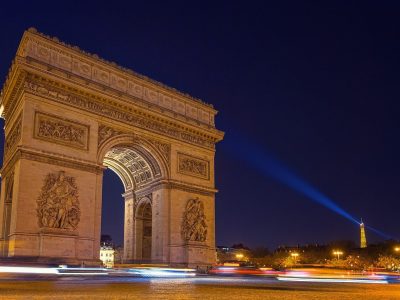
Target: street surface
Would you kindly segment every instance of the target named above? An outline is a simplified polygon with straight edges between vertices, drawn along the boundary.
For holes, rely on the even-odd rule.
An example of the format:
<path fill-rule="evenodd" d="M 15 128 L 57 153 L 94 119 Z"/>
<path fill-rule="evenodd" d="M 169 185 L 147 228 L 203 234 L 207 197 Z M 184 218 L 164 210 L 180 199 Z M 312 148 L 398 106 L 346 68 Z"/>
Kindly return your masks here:
<path fill-rule="evenodd" d="M 227 277 L 199 276 L 187 278 L 152 278 L 95 276 L 89 277 L 78 277 L 69 276 L 56 279 L 52 278 L 20 278 L 0 278 L 0 299 L 144 299 L 148 300 L 155 299 L 274 299 L 284 300 L 296 299 L 323 299 L 335 300 L 360 299 L 367 300 L 377 299 L 381 300 L 400 299 L 400 284 L 320 283 L 283 282 L 271 278 L 247 277 Z"/>

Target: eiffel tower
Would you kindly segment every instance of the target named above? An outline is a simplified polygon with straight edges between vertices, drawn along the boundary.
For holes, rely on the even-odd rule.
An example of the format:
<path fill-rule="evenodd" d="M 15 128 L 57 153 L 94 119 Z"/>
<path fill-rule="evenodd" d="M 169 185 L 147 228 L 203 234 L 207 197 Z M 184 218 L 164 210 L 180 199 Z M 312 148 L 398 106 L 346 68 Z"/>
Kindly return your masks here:
<path fill-rule="evenodd" d="M 361 218 L 360 229 L 360 248 L 366 248 L 367 246 L 366 236 L 365 231 L 365 226 Z"/>

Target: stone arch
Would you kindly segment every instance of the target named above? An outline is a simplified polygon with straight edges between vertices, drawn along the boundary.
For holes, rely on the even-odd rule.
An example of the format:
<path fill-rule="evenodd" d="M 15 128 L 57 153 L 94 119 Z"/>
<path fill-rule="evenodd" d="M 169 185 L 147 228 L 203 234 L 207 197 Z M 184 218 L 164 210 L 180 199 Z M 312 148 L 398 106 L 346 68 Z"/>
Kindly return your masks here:
<path fill-rule="evenodd" d="M 145 216 L 151 207 L 152 220 L 151 261 L 183 266 L 209 265 L 215 261 L 214 207 L 216 194 L 214 174 L 215 145 L 225 135 L 215 127 L 214 119 L 217 112 L 212 106 L 174 89 L 83 52 L 38 33 L 34 29 L 24 33 L 17 55 L 20 59 L 15 60 L 0 97 L 0 117 L 4 118 L 5 147 L 2 174 L 6 177 L 12 172 L 15 176 L 11 201 L 8 196 L 9 179 L 1 180 L 0 207 L 0 255 L 17 259 L 79 265 L 99 265 L 103 176 L 104 166 L 109 167 L 121 178 L 125 188 L 124 245 L 128 258 L 135 261 L 135 219 Z M 185 201 L 201 196 L 208 226 L 207 239 L 203 242 L 183 238 L 181 232 L 182 218 L 185 213 Z M 70 211 L 68 228 L 54 228 L 54 216 L 65 218 L 66 211 Z M 55 199 L 52 192 L 54 182 L 65 190 Z M 123 162 L 125 153 L 139 164 L 136 168 Z M 142 196 L 151 199 L 151 205 L 141 207 Z M 37 209 L 46 206 L 45 210 Z"/>
<path fill-rule="evenodd" d="M 152 242 L 153 230 L 152 226 L 153 220 L 153 215 L 152 202 L 149 197 L 142 197 L 138 202 L 135 211 L 135 232 L 136 240 L 135 251 L 135 255 L 136 261 L 147 262 L 151 261 L 152 255 Z"/>
<path fill-rule="evenodd" d="M 153 246 L 152 237 L 161 234 L 162 229 L 153 227 L 152 200 L 152 191 L 154 188 L 158 190 L 164 188 L 163 185 L 169 177 L 169 167 L 167 163 L 168 159 L 151 141 L 133 134 L 119 134 L 105 140 L 100 146 L 98 150 L 98 162 L 109 168 L 117 174 L 123 183 L 125 190 L 123 196 L 125 200 L 124 245 L 124 258 L 126 262 L 152 262 L 153 258 Z"/>
<path fill-rule="evenodd" d="M 146 159 L 152 169 L 153 172 L 160 172 L 160 179 L 170 179 L 169 156 L 170 154 L 168 152 L 168 156 L 160 152 L 160 150 L 149 141 L 146 138 L 140 137 L 134 134 L 121 134 L 110 138 L 105 141 L 98 147 L 97 164 L 103 164 L 104 158 L 108 152 L 114 148 L 119 147 L 126 147 L 134 149 L 137 152 L 144 158 Z M 115 170 L 118 171 L 123 171 L 121 170 Z"/>

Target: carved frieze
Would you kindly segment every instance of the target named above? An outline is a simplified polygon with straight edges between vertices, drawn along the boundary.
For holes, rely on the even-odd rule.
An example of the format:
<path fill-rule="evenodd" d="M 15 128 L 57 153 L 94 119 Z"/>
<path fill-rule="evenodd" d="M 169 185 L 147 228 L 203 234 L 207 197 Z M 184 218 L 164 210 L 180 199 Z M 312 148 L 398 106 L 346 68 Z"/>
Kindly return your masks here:
<path fill-rule="evenodd" d="M 203 202 L 197 198 L 188 200 L 183 216 L 182 229 L 181 233 L 184 240 L 188 242 L 190 241 L 201 242 L 205 242 L 207 238 L 207 226 L 206 219 Z"/>
<path fill-rule="evenodd" d="M 67 146 L 84 150 L 88 149 L 89 130 L 89 126 L 55 116 L 50 115 L 39 112 L 36 112 L 35 117 L 35 121 L 34 136 L 35 138 Z"/>
<path fill-rule="evenodd" d="M 210 177 L 209 172 L 209 161 L 208 161 L 198 158 L 182 153 L 178 153 L 178 172 L 184 174 L 201 178 L 209 180 Z"/>
<path fill-rule="evenodd" d="M 67 49 L 60 48 L 60 44 L 66 45 L 58 41 L 49 43 L 49 40 L 45 43 L 32 34 L 27 42 L 23 54 L 24 56 L 31 57 L 48 64 L 93 81 L 116 90 L 129 96 L 132 96 L 143 101 L 174 112 L 193 119 L 208 125 L 214 126 L 213 120 L 215 112 L 211 105 L 207 104 L 200 100 L 183 93 L 129 70 L 124 69 L 115 65 L 105 67 L 103 62 L 97 55 L 86 57 L 82 60 L 82 56 L 72 52 Z M 102 64 L 98 64 L 99 60 L 101 60 Z M 116 67 L 121 70 L 115 70 Z"/>
<path fill-rule="evenodd" d="M 41 192 L 37 200 L 37 209 L 38 223 L 40 228 L 44 228 L 67 229 L 72 230 L 76 229 L 80 220 L 80 208 L 78 196 L 78 189 L 74 177 L 67 176 L 63 170 L 57 173 L 50 173 L 45 177 L 44 184 L 42 187 Z"/>
<path fill-rule="evenodd" d="M 98 128 L 98 145 L 100 145 L 108 139 L 117 135 L 123 134 L 125 132 L 120 131 L 108 126 L 100 124 Z"/>
<path fill-rule="evenodd" d="M 5 156 L 7 157 L 12 151 L 16 146 L 21 137 L 21 131 L 22 125 L 21 127 L 22 120 L 21 115 L 19 115 L 10 132 L 6 137 L 5 140 Z"/>
<path fill-rule="evenodd" d="M 25 82 L 25 90 L 29 91 L 35 94 L 48 97 L 56 101 L 94 113 L 132 125 L 161 134 L 210 149 L 214 149 L 216 140 L 213 138 L 207 138 L 188 133 L 173 126 L 167 125 L 161 122 L 140 116 L 117 108 L 113 105 L 106 104 L 106 101 L 100 102 L 87 97 L 81 97 L 74 94 L 65 92 L 41 83 L 38 83 L 31 79 L 27 79 Z"/>

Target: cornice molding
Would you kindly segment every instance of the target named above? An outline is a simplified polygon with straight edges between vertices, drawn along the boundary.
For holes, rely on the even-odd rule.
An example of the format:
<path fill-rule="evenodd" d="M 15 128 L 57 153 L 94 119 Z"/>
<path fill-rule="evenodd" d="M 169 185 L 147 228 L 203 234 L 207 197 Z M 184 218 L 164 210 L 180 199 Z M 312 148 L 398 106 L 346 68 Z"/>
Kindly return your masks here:
<path fill-rule="evenodd" d="M 157 180 L 152 182 L 140 189 L 133 191 L 136 197 L 142 196 L 149 193 L 162 189 L 175 189 L 184 191 L 201 195 L 213 196 L 219 191 L 215 189 L 208 187 L 197 185 L 191 183 L 187 183 L 182 181 L 170 180 Z"/>
<path fill-rule="evenodd" d="M 214 135 L 198 132 L 160 118 L 156 118 L 152 115 L 132 108 L 126 105 L 117 104 L 107 99 L 100 98 L 89 94 L 77 91 L 55 82 L 48 80 L 37 75 L 29 74 L 25 77 L 24 88 L 25 91 L 41 97 L 45 97 L 51 100 L 93 113 L 97 115 L 116 120 L 132 126 L 180 140 L 205 148 L 214 150 L 216 141 L 220 140 L 220 132 Z"/>
<path fill-rule="evenodd" d="M 34 58 L 44 64 L 81 76 L 86 79 L 114 89 L 129 96 L 133 96 L 143 100 L 148 103 L 170 110 L 176 113 L 193 119 L 201 123 L 215 127 L 214 118 L 217 112 L 212 105 L 206 103 L 201 100 L 188 95 L 126 68 L 121 67 L 114 63 L 102 59 L 95 54 L 91 54 L 81 50 L 77 47 L 60 42 L 57 38 L 53 38 L 37 32 L 34 28 L 25 32 L 22 38 L 19 48 L 17 52 L 17 56 Z"/>
<path fill-rule="evenodd" d="M 8 173 L 9 169 L 12 168 L 19 159 L 23 159 L 56 165 L 63 167 L 75 169 L 92 173 L 98 174 L 102 174 L 106 167 L 98 165 L 94 163 L 88 161 L 82 160 L 78 160 L 74 158 L 68 156 L 50 152 L 44 151 L 40 151 L 24 147 L 17 147 L 17 149 L 14 153 L 11 158 L 7 159 L 7 162 L 3 166 L 1 170 L 1 174 L 5 174 Z"/>

